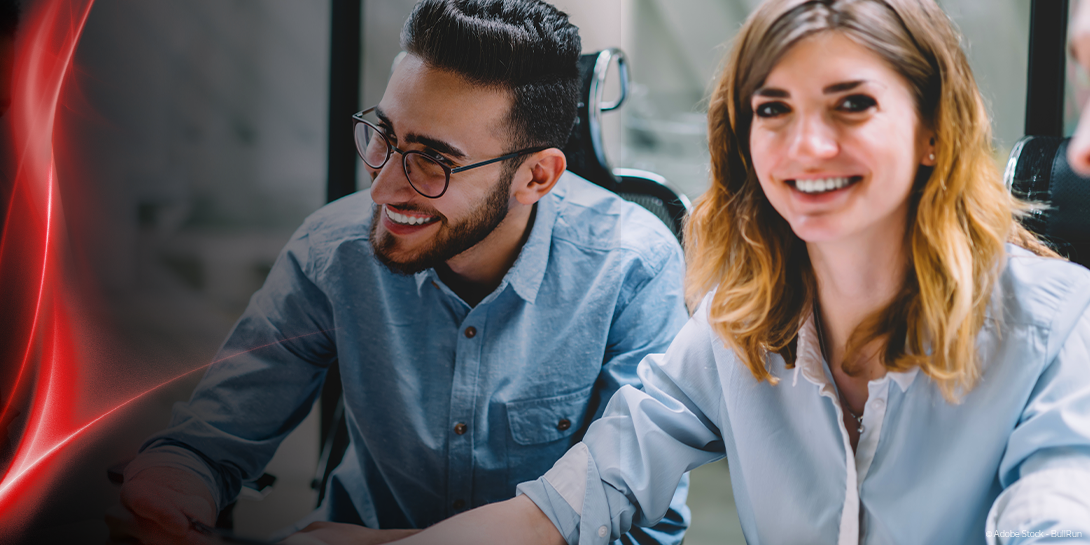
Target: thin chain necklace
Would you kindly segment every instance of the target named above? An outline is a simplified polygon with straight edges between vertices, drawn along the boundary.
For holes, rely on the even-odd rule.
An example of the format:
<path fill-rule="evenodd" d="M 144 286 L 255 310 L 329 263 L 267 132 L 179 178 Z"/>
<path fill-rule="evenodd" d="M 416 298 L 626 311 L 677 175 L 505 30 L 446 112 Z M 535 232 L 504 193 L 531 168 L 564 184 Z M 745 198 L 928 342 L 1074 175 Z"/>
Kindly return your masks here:
<path fill-rule="evenodd" d="M 814 318 L 820 350 L 823 358 L 828 362 L 828 358 L 824 339 L 823 326 L 820 316 L 820 308 L 815 298 L 814 307 Z M 861 436 L 865 429 L 862 420 L 862 415 L 856 415 L 851 409 L 839 388 L 836 387 L 834 379 L 834 388 L 836 389 L 838 397 L 844 410 L 857 422 L 858 428 L 858 432 Z M 831 367 L 831 362 L 828 363 Z"/>

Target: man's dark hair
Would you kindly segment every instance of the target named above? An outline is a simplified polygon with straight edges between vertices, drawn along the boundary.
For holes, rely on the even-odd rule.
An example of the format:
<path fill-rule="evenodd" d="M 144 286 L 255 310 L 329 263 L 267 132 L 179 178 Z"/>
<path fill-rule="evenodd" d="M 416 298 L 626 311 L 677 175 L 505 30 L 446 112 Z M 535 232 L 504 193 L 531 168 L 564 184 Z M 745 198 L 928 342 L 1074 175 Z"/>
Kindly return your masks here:
<path fill-rule="evenodd" d="M 0 36 L 14 36 L 17 27 L 19 23 L 20 13 L 19 3 L 15 0 L 0 0 Z"/>
<path fill-rule="evenodd" d="M 479 85 L 509 90 L 514 100 L 509 119 L 514 148 L 542 146 L 562 147 L 566 142 L 576 117 L 579 89 L 578 59 L 582 49 L 578 29 L 570 23 L 567 15 L 548 3 L 537 0 L 422 0 L 415 7 L 404 26 L 401 35 L 401 45 L 404 50 L 420 58 L 428 67 L 454 72 Z"/>

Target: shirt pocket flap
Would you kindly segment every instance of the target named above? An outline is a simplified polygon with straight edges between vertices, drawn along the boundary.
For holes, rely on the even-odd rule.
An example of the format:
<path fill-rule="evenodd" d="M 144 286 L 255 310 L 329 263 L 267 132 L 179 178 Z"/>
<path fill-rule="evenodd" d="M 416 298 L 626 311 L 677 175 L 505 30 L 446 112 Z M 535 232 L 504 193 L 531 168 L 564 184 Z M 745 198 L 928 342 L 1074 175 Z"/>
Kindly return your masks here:
<path fill-rule="evenodd" d="M 506 407 L 509 424 L 514 441 L 521 446 L 555 441 L 569 436 L 575 433 L 582 422 L 593 386 L 580 391 L 564 395 L 527 400 L 514 401 L 506 403 Z"/>

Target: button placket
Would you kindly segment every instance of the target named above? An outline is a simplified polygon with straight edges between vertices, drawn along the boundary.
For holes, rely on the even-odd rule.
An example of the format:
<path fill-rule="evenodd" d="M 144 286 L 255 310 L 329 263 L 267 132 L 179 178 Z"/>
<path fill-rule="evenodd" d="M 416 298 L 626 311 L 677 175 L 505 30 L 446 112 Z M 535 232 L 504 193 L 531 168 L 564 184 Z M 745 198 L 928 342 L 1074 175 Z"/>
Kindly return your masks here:
<path fill-rule="evenodd" d="M 477 400 L 482 348 L 481 324 L 485 314 L 485 305 L 478 305 L 467 313 L 459 326 L 455 350 L 455 364 L 451 392 L 448 446 L 448 468 L 447 503 L 451 515 L 467 508 L 472 498 L 473 484 L 472 479 L 474 439 L 475 408 Z"/>
<path fill-rule="evenodd" d="M 863 416 L 865 429 L 857 445 L 856 460 L 857 485 L 860 491 L 876 453 L 885 419 L 890 386 L 892 382 L 888 376 L 868 383 L 868 399 L 865 405 Z"/>

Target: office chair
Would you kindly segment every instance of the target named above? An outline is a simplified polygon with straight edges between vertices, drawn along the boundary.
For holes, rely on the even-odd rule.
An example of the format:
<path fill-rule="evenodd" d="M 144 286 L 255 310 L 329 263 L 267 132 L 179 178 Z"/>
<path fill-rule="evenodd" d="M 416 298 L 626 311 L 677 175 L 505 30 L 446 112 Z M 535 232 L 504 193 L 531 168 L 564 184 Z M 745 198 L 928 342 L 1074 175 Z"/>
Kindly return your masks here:
<path fill-rule="evenodd" d="M 684 219 L 691 207 L 689 199 L 685 195 L 674 190 L 663 177 L 654 173 L 636 169 L 612 168 L 606 156 L 602 137 L 601 114 L 618 109 L 626 98 L 629 83 L 627 65 L 624 54 L 618 49 L 614 48 L 582 55 L 578 60 L 582 86 L 577 120 L 563 149 L 568 161 L 568 170 L 649 210 L 665 224 L 680 241 Z M 329 410 L 330 418 L 322 420 L 329 423 L 323 431 L 319 462 L 310 486 L 319 492 L 318 505 L 323 501 L 327 482 L 331 473 L 341 461 L 349 444 L 339 372 L 334 366 L 328 373 L 322 394 L 322 404 L 333 408 Z M 607 71 L 615 59 L 621 79 L 620 97 L 614 101 L 603 103 Z"/>
<path fill-rule="evenodd" d="M 568 140 L 563 149 L 568 161 L 568 170 L 649 210 L 667 225 L 676 237 L 681 240 L 684 219 L 691 206 L 687 196 L 674 190 L 662 176 L 644 170 L 611 168 L 602 138 L 601 114 L 618 109 L 627 97 L 629 78 L 626 57 L 620 49 L 611 48 L 582 55 L 578 63 L 581 79 L 581 92 L 577 119 Z M 620 77 L 620 96 L 614 101 L 604 102 L 606 76 L 609 68 L 615 59 Z"/>
<path fill-rule="evenodd" d="M 1004 174 L 1004 182 L 1009 190 L 1017 197 L 1046 205 L 1021 219 L 1025 227 L 1050 243 L 1057 251 L 1076 263 L 1090 267 L 1090 179 L 1081 177 L 1072 170 L 1067 161 L 1067 149 L 1070 139 L 1050 136 L 1026 136 L 1017 142 L 1011 152 Z"/>

